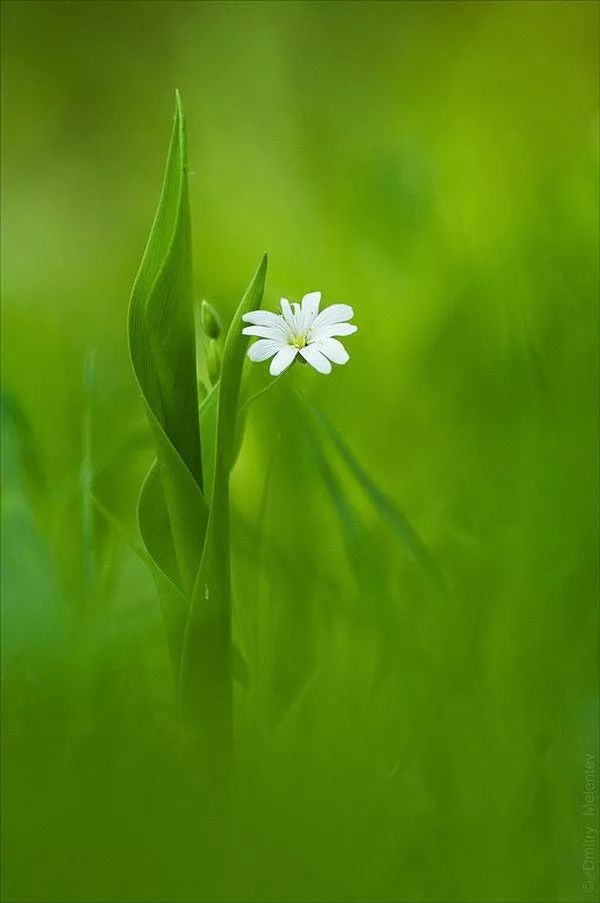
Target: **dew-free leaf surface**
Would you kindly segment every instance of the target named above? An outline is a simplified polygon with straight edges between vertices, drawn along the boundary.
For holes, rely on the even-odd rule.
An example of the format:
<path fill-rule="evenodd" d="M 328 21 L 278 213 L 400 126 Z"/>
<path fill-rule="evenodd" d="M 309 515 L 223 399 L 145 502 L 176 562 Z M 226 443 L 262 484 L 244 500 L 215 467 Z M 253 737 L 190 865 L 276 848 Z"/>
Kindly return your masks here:
<path fill-rule="evenodd" d="M 138 509 L 140 531 L 148 552 L 152 558 L 172 656 L 178 662 L 187 612 L 185 599 L 191 593 L 199 561 L 208 514 L 202 491 L 202 460 L 199 430 L 192 287 L 192 271 L 185 129 L 180 99 L 177 94 L 176 112 L 160 202 L 131 298 L 129 313 L 129 346 L 132 363 L 154 438 L 157 457 L 141 490 Z"/>

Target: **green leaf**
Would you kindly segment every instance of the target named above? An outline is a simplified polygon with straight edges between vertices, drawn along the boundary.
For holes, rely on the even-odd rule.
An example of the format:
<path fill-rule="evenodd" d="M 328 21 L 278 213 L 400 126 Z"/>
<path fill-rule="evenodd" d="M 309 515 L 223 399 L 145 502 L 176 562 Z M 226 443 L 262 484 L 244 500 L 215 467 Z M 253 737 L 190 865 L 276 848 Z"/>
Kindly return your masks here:
<path fill-rule="evenodd" d="M 157 462 L 152 465 L 141 490 L 138 505 L 138 524 L 143 543 L 148 554 L 152 572 L 163 615 L 170 654 L 177 678 L 189 605 L 188 601 L 178 585 L 179 573 L 175 548 L 169 522 L 167 506 L 163 485 Z"/>
<path fill-rule="evenodd" d="M 97 496 L 91 493 L 91 499 L 95 507 L 115 533 L 136 555 L 142 561 L 149 566 L 154 579 L 167 628 L 168 644 L 177 679 L 183 639 L 189 604 L 169 574 L 169 568 L 176 568 L 174 549 L 164 545 L 160 533 L 143 535 L 144 546 L 139 546 L 129 535 L 125 527 Z M 164 493 L 161 501 L 162 483 L 155 464 L 149 472 L 143 487 L 139 505 L 150 508 L 144 514 L 144 527 L 159 524 L 160 505 L 164 505 Z M 233 652 L 233 668 L 235 680 L 246 690 L 250 685 L 250 677 L 248 664 L 243 654 L 234 643 Z"/>
<path fill-rule="evenodd" d="M 211 503 L 214 474 L 216 443 L 217 413 L 219 392 L 217 383 L 200 405 L 200 428 L 203 439 L 203 464 L 205 488 L 204 494 L 209 507 Z M 248 410 L 251 404 L 281 380 L 281 376 L 270 380 L 263 388 L 245 400 L 238 409 L 234 433 L 234 440 L 231 467 L 233 468 L 241 450 L 245 429 Z"/>
<path fill-rule="evenodd" d="M 139 511 L 140 528 L 144 539 L 153 538 L 152 550 L 160 557 L 159 547 L 173 549 L 177 572 L 169 574 L 176 586 L 187 598 L 192 592 L 208 518 L 207 506 L 202 494 L 202 462 L 199 427 L 195 350 L 189 203 L 188 197 L 185 131 L 180 99 L 178 94 L 175 119 L 160 202 L 132 293 L 129 311 L 129 344 L 131 359 L 156 446 L 158 469 L 146 482 L 140 498 Z M 156 482 L 157 474 L 162 484 L 162 496 Z"/>
<path fill-rule="evenodd" d="M 212 496 L 214 478 L 216 446 L 217 415 L 219 392 L 219 385 L 218 383 L 210 389 L 209 393 L 200 406 L 200 428 L 203 439 L 204 494 L 207 503 L 210 507 Z"/>
<path fill-rule="evenodd" d="M 268 259 L 265 254 L 238 308 L 229 329 L 224 347 L 222 375 L 218 387 L 218 400 L 213 491 L 204 547 L 190 608 L 185 635 L 181 675 L 181 695 L 183 711 L 191 721 L 212 727 L 212 736 L 226 759 L 231 742 L 232 718 L 232 660 L 229 516 L 229 475 L 234 452 L 235 427 L 243 365 L 248 338 L 242 334 L 242 315 L 261 306 Z"/>

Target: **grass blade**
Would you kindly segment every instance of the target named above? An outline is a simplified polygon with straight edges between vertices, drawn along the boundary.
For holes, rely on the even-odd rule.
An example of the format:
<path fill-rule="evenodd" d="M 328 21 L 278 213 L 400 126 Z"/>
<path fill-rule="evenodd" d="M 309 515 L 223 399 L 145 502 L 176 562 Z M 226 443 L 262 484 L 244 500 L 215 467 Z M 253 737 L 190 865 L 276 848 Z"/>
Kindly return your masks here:
<path fill-rule="evenodd" d="M 356 480 L 381 516 L 392 528 L 414 559 L 419 562 L 432 581 L 446 595 L 450 595 L 444 575 L 430 551 L 399 507 L 384 494 L 369 476 L 327 417 L 302 395 L 296 391 L 296 395 L 327 435 Z"/>

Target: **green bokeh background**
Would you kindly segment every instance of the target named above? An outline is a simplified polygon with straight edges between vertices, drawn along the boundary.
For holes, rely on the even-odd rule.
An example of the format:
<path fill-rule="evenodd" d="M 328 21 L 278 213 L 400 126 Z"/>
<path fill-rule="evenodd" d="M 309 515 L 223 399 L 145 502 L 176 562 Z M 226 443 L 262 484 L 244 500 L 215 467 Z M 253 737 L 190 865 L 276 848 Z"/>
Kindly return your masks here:
<path fill-rule="evenodd" d="M 21 2 L 2 6 L 3 727 L 3 879 L 5 900 L 209 900 L 566 901 L 596 899 L 599 872 L 583 870 L 585 828 L 599 821 L 582 813 L 586 756 L 598 753 L 598 4 L 590 2 Z M 157 203 L 177 87 L 181 89 L 187 121 L 196 288 L 229 320 L 263 252 L 270 253 L 265 307 L 319 288 L 325 300 L 352 303 L 360 331 L 346 341 L 352 361 L 326 378 L 298 366 L 286 378 L 326 414 L 379 488 L 404 514 L 443 572 L 449 593 L 441 593 L 321 432 L 311 430 L 279 385 L 254 405 L 233 479 L 236 634 L 250 665 L 250 688 L 238 690 L 238 779 L 232 824 L 206 805 L 186 757 L 154 585 L 135 548 L 135 499 L 152 454 L 126 348 L 127 300 Z M 248 367 L 249 388 L 266 385 L 265 369 Z"/>

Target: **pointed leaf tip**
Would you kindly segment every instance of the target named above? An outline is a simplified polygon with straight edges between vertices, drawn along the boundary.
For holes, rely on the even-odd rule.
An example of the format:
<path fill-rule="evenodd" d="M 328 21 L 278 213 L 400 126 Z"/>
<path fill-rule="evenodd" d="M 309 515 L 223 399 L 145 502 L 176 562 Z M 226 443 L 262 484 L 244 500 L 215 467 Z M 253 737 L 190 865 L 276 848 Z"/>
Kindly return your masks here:
<path fill-rule="evenodd" d="M 175 98 L 176 102 L 175 113 L 175 118 L 179 123 L 180 127 L 183 127 L 184 117 L 183 111 L 183 107 L 181 95 L 179 89 L 175 89 Z"/>

